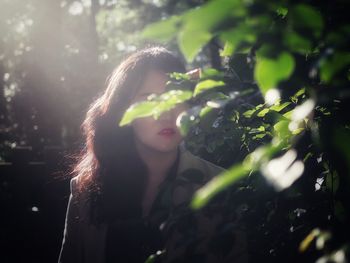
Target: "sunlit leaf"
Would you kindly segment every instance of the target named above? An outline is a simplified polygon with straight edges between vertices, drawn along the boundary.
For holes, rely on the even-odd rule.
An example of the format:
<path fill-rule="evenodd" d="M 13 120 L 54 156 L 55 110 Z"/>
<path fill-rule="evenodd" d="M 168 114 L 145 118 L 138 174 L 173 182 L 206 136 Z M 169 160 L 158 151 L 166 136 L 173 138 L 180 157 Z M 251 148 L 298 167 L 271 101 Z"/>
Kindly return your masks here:
<path fill-rule="evenodd" d="M 290 126 L 289 127 L 291 131 L 292 135 L 297 135 L 304 131 L 306 129 L 304 127 L 294 128 L 296 129 L 291 129 Z"/>
<path fill-rule="evenodd" d="M 262 104 L 258 104 L 260 105 L 257 105 L 254 109 L 248 110 L 243 113 L 243 116 L 247 118 L 251 118 L 253 114 L 263 107 L 264 105 Z"/>
<path fill-rule="evenodd" d="M 250 110 L 249 110 L 243 113 L 243 116 L 247 118 L 251 118 L 252 116 L 256 111 L 256 109 L 252 109 Z"/>
<path fill-rule="evenodd" d="M 223 77 L 224 75 L 224 73 L 223 72 L 213 68 L 206 68 L 201 71 L 201 78 L 205 78 L 218 77 Z"/>
<path fill-rule="evenodd" d="M 295 63 L 293 56 L 287 52 L 282 52 L 276 59 L 268 58 L 260 56 L 257 57 L 257 63 L 255 67 L 254 74 L 255 78 L 259 85 L 260 89 L 263 94 L 266 94 L 269 89 L 276 88 L 277 84 L 281 81 L 289 78 L 294 71 Z"/>
<path fill-rule="evenodd" d="M 146 259 L 145 263 L 154 263 L 156 259 L 156 256 L 152 254 L 153 255 L 151 255 Z"/>
<path fill-rule="evenodd" d="M 173 16 L 169 18 L 149 25 L 142 31 L 142 37 L 146 38 L 155 39 L 166 42 L 170 40 L 171 38 L 175 36 L 178 31 L 180 25 L 181 17 L 177 16 Z"/>
<path fill-rule="evenodd" d="M 268 110 L 270 109 L 266 108 L 262 110 L 256 115 L 259 117 L 263 117 L 270 111 Z"/>
<path fill-rule="evenodd" d="M 285 108 L 291 104 L 291 102 L 284 102 L 286 103 L 278 104 L 274 105 L 270 107 L 270 110 L 275 110 L 273 111 L 279 112 L 283 110 Z"/>
<path fill-rule="evenodd" d="M 225 85 L 225 82 L 221 81 L 210 80 L 209 78 L 209 80 L 205 80 L 198 83 L 195 88 L 194 92 L 194 96 L 196 96 L 201 93 L 205 91 L 216 87 L 223 86 Z"/>
<path fill-rule="evenodd" d="M 152 116 L 157 119 L 163 112 L 170 110 L 178 104 L 184 102 L 188 100 L 192 97 L 192 92 L 185 90 L 171 90 L 164 93 L 159 96 L 153 96 L 151 101 L 144 101 L 136 103 L 130 106 L 125 113 L 122 118 L 119 125 L 122 126 L 126 125 L 132 122 L 135 118 L 147 117 Z"/>
<path fill-rule="evenodd" d="M 240 44 L 244 42 L 247 44 L 252 44 L 254 43 L 256 39 L 256 34 L 252 33 L 250 28 L 243 23 L 242 24 L 229 30 L 225 31 L 220 34 L 220 38 L 225 44 L 224 48 L 220 54 L 222 56 L 231 56 L 237 49 L 240 45 Z"/>
<path fill-rule="evenodd" d="M 228 0 L 217 0 L 215 1 L 211 1 L 195 9 L 193 9 L 185 13 L 182 18 L 183 26 L 179 32 L 177 41 L 181 51 L 188 62 L 192 62 L 194 58 L 204 45 L 205 45 L 212 39 L 214 30 L 222 23 L 233 15 L 239 11 L 235 11 L 234 7 L 239 6 L 238 1 Z"/>
<path fill-rule="evenodd" d="M 158 104 L 158 102 L 152 101 L 144 101 L 146 102 L 142 102 L 131 105 L 127 110 L 124 115 L 119 125 L 122 126 L 126 125 L 132 122 L 134 119 L 144 117 L 152 116 L 154 109 Z"/>
<path fill-rule="evenodd" d="M 290 98 L 292 102 L 297 103 L 299 99 L 303 97 L 305 94 L 305 88 L 302 88 L 300 89 L 292 96 Z"/>
<path fill-rule="evenodd" d="M 240 179 L 248 174 L 250 170 L 249 168 L 241 164 L 234 166 L 228 170 L 217 176 L 195 193 L 191 203 L 191 208 L 198 209 L 204 206 L 213 196 L 221 191 L 236 181 Z"/>
<path fill-rule="evenodd" d="M 202 108 L 200 112 L 200 117 L 202 118 L 206 116 L 207 114 L 213 110 L 213 108 L 208 106 L 206 106 Z"/>
<path fill-rule="evenodd" d="M 176 124 L 180 131 L 183 136 L 187 135 L 187 134 L 191 127 L 200 122 L 200 114 L 203 108 L 199 105 L 197 105 L 195 106 L 190 108 L 184 112 L 179 115 L 176 121 Z"/>
<path fill-rule="evenodd" d="M 202 207 L 214 196 L 238 180 L 252 172 L 256 171 L 261 168 L 262 165 L 267 163 L 270 158 L 286 146 L 285 142 L 282 140 L 277 140 L 270 144 L 262 146 L 257 149 L 246 157 L 242 163 L 235 165 L 228 170 L 219 175 L 215 177 L 203 187 L 198 190 L 195 194 L 191 202 L 191 208 L 198 209 Z"/>
<path fill-rule="evenodd" d="M 291 131 L 290 133 L 289 127 L 290 121 L 286 120 L 282 120 L 278 122 L 273 126 L 273 127 L 276 134 L 279 138 L 289 138 L 291 135 Z"/>
<path fill-rule="evenodd" d="M 188 112 L 182 112 L 178 117 L 176 121 L 176 125 L 179 129 L 182 136 L 186 136 L 188 133 L 191 127 L 199 121 L 195 115 L 191 114 Z"/>
<path fill-rule="evenodd" d="M 165 250 L 158 250 L 155 254 L 151 254 L 146 260 L 144 263 L 153 263 L 158 261 L 158 257 L 164 254 L 165 252 Z"/>
<path fill-rule="evenodd" d="M 317 228 L 313 230 L 312 230 L 300 244 L 299 247 L 299 251 L 302 252 L 306 251 L 306 250 L 310 245 L 315 238 L 320 235 L 321 231 Z"/>
<path fill-rule="evenodd" d="M 189 80 L 190 78 L 191 77 L 187 74 L 185 73 L 173 72 L 169 74 L 170 78 L 172 78 L 178 80 Z"/>
<path fill-rule="evenodd" d="M 182 30 L 178 35 L 178 44 L 187 61 L 192 62 L 194 58 L 204 45 L 212 38 L 212 34 L 211 33 L 207 31 L 187 30 Z M 196 37 L 194 38 L 191 36 L 195 35 Z"/>
<path fill-rule="evenodd" d="M 260 169 L 260 167 L 268 161 L 275 153 L 280 151 L 285 145 L 284 141 L 283 140 L 279 140 L 274 143 L 269 144 L 262 146 L 261 146 L 248 155 L 244 160 L 243 163 L 253 171 Z"/>
<path fill-rule="evenodd" d="M 278 9 L 277 7 L 276 13 L 280 16 L 284 18 L 288 13 L 288 9 L 285 7 L 279 7 Z"/>
<path fill-rule="evenodd" d="M 224 57 L 226 56 L 230 56 L 234 53 L 235 49 L 235 46 L 230 42 L 226 41 L 224 45 L 224 47 L 222 51 L 220 52 L 220 56 Z"/>
<path fill-rule="evenodd" d="M 222 108 L 232 99 L 222 99 L 220 100 L 212 100 L 207 102 L 206 105 L 212 108 L 216 108 L 217 109 Z"/>

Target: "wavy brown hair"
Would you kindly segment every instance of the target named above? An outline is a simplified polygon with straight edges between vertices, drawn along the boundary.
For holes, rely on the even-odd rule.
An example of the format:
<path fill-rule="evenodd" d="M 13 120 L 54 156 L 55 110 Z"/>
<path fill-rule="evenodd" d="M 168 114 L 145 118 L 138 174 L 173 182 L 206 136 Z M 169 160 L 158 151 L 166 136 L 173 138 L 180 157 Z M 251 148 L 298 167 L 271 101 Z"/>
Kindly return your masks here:
<path fill-rule="evenodd" d="M 126 58 L 113 72 L 108 81 L 107 87 L 103 94 L 92 103 L 81 126 L 85 140 L 85 144 L 76 164 L 73 169 L 73 173 L 78 179 L 78 188 L 80 192 L 86 191 L 92 202 L 91 217 L 96 224 L 118 218 L 133 217 L 140 207 L 147 177 L 146 167 L 138 155 L 134 144 L 132 131 L 130 126 L 122 127 L 118 125 L 125 111 L 130 105 L 132 99 L 141 85 L 148 71 L 155 70 L 166 73 L 175 72 L 185 72 L 185 68 L 181 60 L 163 47 L 151 47 L 139 51 Z"/>

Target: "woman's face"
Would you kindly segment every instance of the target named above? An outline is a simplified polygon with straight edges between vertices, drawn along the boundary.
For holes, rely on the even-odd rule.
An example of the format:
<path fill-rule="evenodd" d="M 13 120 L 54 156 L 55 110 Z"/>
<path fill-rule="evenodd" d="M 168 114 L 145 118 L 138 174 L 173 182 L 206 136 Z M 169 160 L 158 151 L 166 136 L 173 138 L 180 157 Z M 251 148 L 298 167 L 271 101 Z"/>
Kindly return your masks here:
<path fill-rule="evenodd" d="M 133 121 L 131 125 L 134 133 L 136 143 L 151 150 L 162 152 L 169 152 L 174 151 L 183 139 L 176 125 L 177 116 L 187 108 L 186 104 L 179 104 L 178 106 L 169 111 L 165 112 L 156 120 L 152 117 L 139 118 Z M 150 70 L 146 75 L 142 85 L 135 95 L 135 96 L 131 103 L 146 100 L 150 94 L 155 94 L 159 95 L 165 92 L 166 84 L 168 78 L 166 74 L 160 71 Z"/>

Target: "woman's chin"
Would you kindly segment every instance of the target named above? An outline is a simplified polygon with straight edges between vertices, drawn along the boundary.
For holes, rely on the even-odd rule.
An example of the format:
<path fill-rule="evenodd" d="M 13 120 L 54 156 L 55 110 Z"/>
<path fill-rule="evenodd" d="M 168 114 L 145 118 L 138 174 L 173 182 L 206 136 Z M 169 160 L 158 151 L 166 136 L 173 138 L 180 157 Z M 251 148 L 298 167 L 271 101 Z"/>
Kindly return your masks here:
<path fill-rule="evenodd" d="M 179 141 L 164 141 L 160 140 L 155 144 L 150 147 L 155 151 L 157 151 L 163 153 L 167 153 L 171 152 L 176 151 L 180 143 Z"/>

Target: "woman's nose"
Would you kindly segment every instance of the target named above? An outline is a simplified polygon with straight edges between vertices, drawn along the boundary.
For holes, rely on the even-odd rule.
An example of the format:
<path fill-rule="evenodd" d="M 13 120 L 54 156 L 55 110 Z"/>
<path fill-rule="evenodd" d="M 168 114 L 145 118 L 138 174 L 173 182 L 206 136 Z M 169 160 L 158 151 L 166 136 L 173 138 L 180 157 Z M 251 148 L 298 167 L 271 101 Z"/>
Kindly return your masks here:
<path fill-rule="evenodd" d="M 173 121 L 174 117 L 174 110 L 168 110 L 170 111 L 166 111 L 161 114 L 159 118 L 159 121 L 164 122 L 169 122 Z"/>

